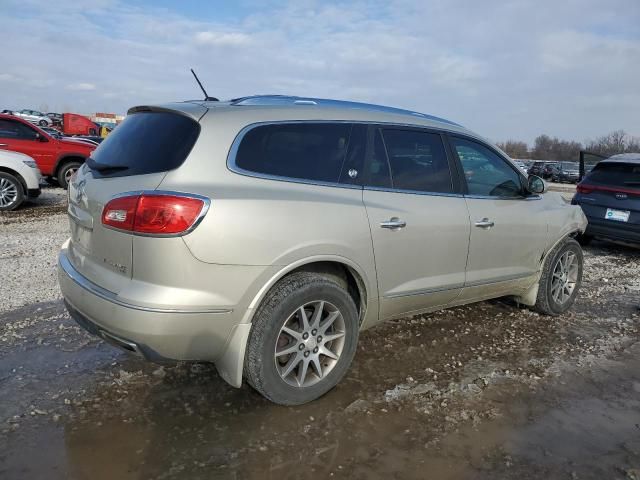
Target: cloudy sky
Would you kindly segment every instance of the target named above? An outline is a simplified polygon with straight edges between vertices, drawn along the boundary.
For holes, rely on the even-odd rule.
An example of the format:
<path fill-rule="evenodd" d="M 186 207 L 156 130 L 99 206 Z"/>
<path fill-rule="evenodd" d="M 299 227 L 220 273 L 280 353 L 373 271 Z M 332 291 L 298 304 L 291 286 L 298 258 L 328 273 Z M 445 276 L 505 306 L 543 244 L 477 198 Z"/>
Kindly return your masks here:
<path fill-rule="evenodd" d="M 531 142 L 540 132 L 580 141 L 620 128 L 640 137 L 640 0 L 403 0 L 338 2 L 305 0 L 285 1 L 237 0 L 233 2 L 174 0 L 127 2 L 116 0 L 0 0 L 3 45 L 0 51 L 0 108 L 28 108 L 85 112 L 105 111 L 123 113 L 131 105 L 201 97 L 188 69 L 194 67 L 212 96 L 227 98 L 259 93 L 293 94 L 365 101 L 412 109 L 452 119 L 494 140 L 521 139 Z"/>

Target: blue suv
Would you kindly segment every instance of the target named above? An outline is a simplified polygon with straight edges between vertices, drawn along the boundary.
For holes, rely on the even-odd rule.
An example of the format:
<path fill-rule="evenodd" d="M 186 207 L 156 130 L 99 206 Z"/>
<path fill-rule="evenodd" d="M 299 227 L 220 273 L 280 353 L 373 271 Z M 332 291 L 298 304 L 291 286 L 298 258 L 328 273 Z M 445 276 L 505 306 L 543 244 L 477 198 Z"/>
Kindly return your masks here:
<path fill-rule="evenodd" d="M 640 244 L 640 153 L 615 155 L 598 163 L 586 176 L 577 187 L 577 192 L 571 203 L 580 205 L 588 219 L 588 226 L 581 239 L 583 244 L 588 242 L 594 237 L 600 237 L 636 243 Z"/>

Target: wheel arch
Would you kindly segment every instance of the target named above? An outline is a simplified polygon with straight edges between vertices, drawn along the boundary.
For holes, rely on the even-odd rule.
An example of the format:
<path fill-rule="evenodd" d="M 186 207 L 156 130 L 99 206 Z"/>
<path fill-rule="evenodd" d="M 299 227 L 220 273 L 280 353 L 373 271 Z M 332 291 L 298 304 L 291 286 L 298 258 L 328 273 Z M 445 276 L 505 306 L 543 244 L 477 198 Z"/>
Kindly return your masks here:
<path fill-rule="evenodd" d="M 85 162 L 87 157 L 81 154 L 77 153 L 66 153 L 58 158 L 58 159 L 53 170 L 52 176 L 57 177 L 61 168 L 66 164 L 70 162 L 76 161 L 82 164 Z"/>
<path fill-rule="evenodd" d="M 329 255 L 319 255 L 296 261 L 284 267 L 274 274 L 260 289 L 250 302 L 245 316 L 241 323 L 251 323 L 254 312 L 271 289 L 285 277 L 295 272 L 304 271 L 321 274 L 333 279 L 344 286 L 356 304 L 360 318 L 360 325 L 365 317 L 370 291 L 370 283 L 360 266 L 354 262 L 344 257 Z"/>
<path fill-rule="evenodd" d="M 359 265 L 344 257 L 329 255 L 318 255 L 296 261 L 282 268 L 269 279 L 253 297 L 240 323 L 235 326 L 230 335 L 222 355 L 215 362 L 217 370 L 223 379 L 232 386 L 239 388 L 242 384 L 245 354 L 247 343 L 251 330 L 251 323 L 257 308 L 272 288 L 283 279 L 294 272 L 303 271 L 315 272 L 336 279 L 341 283 L 346 282 L 347 290 L 354 300 L 358 309 L 360 325 L 362 325 L 366 315 L 368 301 L 374 293 L 371 288 L 371 283 Z M 357 294 L 358 301 L 353 297 Z"/>
<path fill-rule="evenodd" d="M 0 172 L 6 173 L 11 175 L 15 177 L 20 183 L 23 189 L 23 192 L 26 196 L 28 193 L 28 188 L 26 182 L 20 173 L 7 167 L 0 166 Z"/>

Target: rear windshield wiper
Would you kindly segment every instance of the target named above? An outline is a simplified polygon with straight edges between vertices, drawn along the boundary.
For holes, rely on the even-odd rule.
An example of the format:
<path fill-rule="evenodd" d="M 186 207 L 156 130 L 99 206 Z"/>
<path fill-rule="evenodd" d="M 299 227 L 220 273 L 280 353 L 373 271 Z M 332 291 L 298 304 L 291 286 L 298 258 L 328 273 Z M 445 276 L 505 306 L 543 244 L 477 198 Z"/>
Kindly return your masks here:
<path fill-rule="evenodd" d="M 97 171 L 102 173 L 112 171 L 121 171 L 129 169 L 129 166 L 123 165 L 119 165 L 105 164 L 97 162 L 90 157 L 86 162 L 90 169 Z"/>

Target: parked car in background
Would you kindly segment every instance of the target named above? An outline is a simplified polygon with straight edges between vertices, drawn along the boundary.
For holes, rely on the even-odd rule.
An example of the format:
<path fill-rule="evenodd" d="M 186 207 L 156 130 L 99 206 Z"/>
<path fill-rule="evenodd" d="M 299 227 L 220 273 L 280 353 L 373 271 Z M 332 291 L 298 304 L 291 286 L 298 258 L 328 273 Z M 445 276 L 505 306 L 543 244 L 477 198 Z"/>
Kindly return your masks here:
<path fill-rule="evenodd" d="M 95 146 L 82 142 L 55 137 L 47 133 L 38 127 L 19 117 L 0 114 L 0 149 L 15 151 L 26 154 L 34 159 L 43 175 L 66 189 L 69 179 L 95 148 Z"/>
<path fill-rule="evenodd" d="M 571 203 L 581 206 L 589 221 L 585 234 L 579 238 L 584 243 L 588 243 L 595 237 L 600 237 L 631 242 L 640 243 L 640 153 L 615 155 L 598 163 L 594 167 L 577 186 L 577 191 Z"/>
<path fill-rule="evenodd" d="M 61 138 L 65 136 L 58 129 L 51 127 L 40 127 L 40 129 L 52 136 L 57 138 Z"/>
<path fill-rule="evenodd" d="M 61 248 L 58 268 L 60 285 L 70 315 L 89 332 L 151 360 L 172 359 L 213 361 L 226 381 L 239 388 L 243 377 L 259 392 L 277 404 L 305 404 L 327 392 L 344 376 L 356 352 L 359 332 L 382 321 L 502 296 L 511 296 L 545 314 L 558 315 L 571 307 L 581 286 L 582 250 L 573 237 L 583 232 L 587 222 L 581 210 L 553 192 L 543 195 L 544 183 L 538 176 L 526 177 L 503 153 L 474 133 L 448 120 L 388 107 L 320 99 L 262 95 L 223 102 L 190 102 L 132 108 L 123 123 L 113 131 L 72 179 L 69 190 L 70 239 Z"/>
<path fill-rule="evenodd" d="M 528 170 L 527 167 L 524 162 L 516 160 L 514 162 L 515 164 L 523 173 L 528 174 Z"/>
<path fill-rule="evenodd" d="M 544 166 L 542 170 L 542 178 L 546 180 L 551 180 L 554 170 L 559 164 L 559 162 L 545 162 Z"/>
<path fill-rule="evenodd" d="M 63 123 L 63 114 L 57 113 L 49 113 L 45 114 L 52 120 L 54 126 L 61 127 L 62 127 Z"/>
<path fill-rule="evenodd" d="M 17 111 L 13 111 L 13 115 L 21 118 L 31 123 L 36 124 L 40 126 L 50 126 L 54 123 L 50 118 L 41 112 L 27 109 Z"/>
<path fill-rule="evenodd" d="M 15 152 L 0 150 L 0 211 L 7 211 L 14 210 L 20 206 L 26 198 L 32 199 L 40 196 L 40 183 L 41 175 L 36 163 L 33 159 L 26 155 Z"/>
<path fill-rule="evenodd" d="M 545 164 L 545 162 L 540 161 L 536 161 L 529 167 L 528 172 L 529 175 L 534 175 L 538 176 L 542 178 L 543 176 L 543 172 Z"/>
<path fill-rule="evenodd" d="M 552 166 L 551 181 L 559 183 L 578 183 L 579 179 L 579 164 L 575 162 L 561 162 Z"/>

